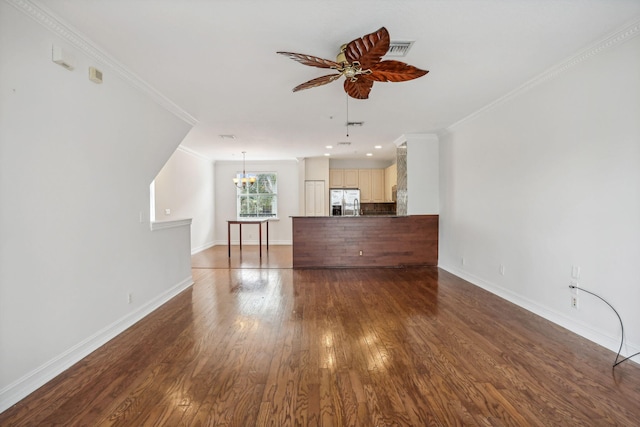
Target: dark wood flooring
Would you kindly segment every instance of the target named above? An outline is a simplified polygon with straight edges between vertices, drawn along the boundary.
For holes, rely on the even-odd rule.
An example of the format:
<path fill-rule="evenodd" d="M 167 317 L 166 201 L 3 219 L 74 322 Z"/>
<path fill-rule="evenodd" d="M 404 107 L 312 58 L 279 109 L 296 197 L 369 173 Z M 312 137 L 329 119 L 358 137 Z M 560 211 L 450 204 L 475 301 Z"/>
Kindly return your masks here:
<path fill-rule="evenodd" d="M 627 362 L 612 371 L 613 353 L 437 268 L 291 270 L 291 247 L 275 249 L 262 261 L 250 250 L 243 251 L 242 262 L 227 259 L 226 246 L 193 256 L 196 284 L 0 416 L 0 426 L 255 426 L 428 426 L 576 426 L 637 426 L 640 419 L 640 365 Z"/>
<path fill-rule="evenodd" d="M 268 252 L 263 244 L 263 250 L 262 257 L 259 256 L 259 249 L 257 245 L 243 245 L 242 250 L 240 250 L 238 245 L 232 245 L 231 257 L 226 246 L 222 245 L 220 246 L 215 246 L 200 252 L 192 256 L 192 267 L 195 269 L 205 268 L 203 269 L 211 268 L 216 269 L 221 268 L 226 269 L 249 268 L 292 268 L 293 263 L 292 260 L 293 253 L 291 245 L 270 245 Z"/>

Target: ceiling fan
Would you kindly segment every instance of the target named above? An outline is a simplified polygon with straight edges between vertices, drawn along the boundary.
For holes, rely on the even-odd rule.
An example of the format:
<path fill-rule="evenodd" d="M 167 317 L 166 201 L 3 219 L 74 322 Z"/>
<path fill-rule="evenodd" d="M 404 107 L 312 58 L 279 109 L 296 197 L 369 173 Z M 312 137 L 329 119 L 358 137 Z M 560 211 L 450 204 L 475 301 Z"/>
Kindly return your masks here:
<path fill-rule="evenodd" d="M 305 65 L 336 70 L 339 73 L 327 75 L 310 80 L 295 87 L 294 92 L 327 84 L 343 76 L 345 77 L 344 88 L 346 92 L 350 97 L 358 99 L 367 99 L 372 88 L 374 82 L 399 82 L 411 80 L 423 76 L 429 72 L 399 61 L 391 60 L 380 60 L 387 53 L 390 43 L 390 37 L 387 28 L 383 27 L 375 32 L 354 40 L 342 46 L 335 61 L 325 59 L 309 55 L 289 52 L 277 52 Z"/>

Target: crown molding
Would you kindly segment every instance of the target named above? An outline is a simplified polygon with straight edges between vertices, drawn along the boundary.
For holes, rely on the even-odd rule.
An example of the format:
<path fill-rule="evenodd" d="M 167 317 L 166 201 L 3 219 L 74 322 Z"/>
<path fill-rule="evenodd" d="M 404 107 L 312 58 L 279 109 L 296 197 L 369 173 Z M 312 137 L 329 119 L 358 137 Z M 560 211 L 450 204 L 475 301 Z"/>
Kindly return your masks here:
<path fill-rule="evenodd" d="M 92 59 L 105 65 L 132 86 L 149 97 L 155 102 L 191 126 L 197 125 L 198 120 L 150 85 L 115 59 L 92 43 L 78 31 L 74 29 L 52 13 L 43 6 L 28 0 L 4 0 L 8 3 L 31 18 L 51 32 L 65 40 Z"/>
<path fill-rule="evenodd" d="M 439 133 L 441 137 L 449 133 L 459 126 L 476 118 L 486 112 L 551 79 L 581 63 L 605 51 L 631 39 L 640 34 L 640 19 L 636 18 L 635 20 L 616 31 L 610 34 L 589 47 L 580 51 L 562 62 L 550 68 L 494 101 L 449 126 Z"/>
<path fill-rule="evenodd" d="M 397 138 L 394 142 L 397 148 L 405 143 L 412 142 L 438 142 L 439 138 L 438 134 L 434 133 L 407 133 L 409 134 L 404 134 Z"/>
<path fill-rule="evenodd" d="M 213 163 L 213 160 L 206 156 L 190 148 L 183 145 L 179 145 L 176 151 L 180 151 L 197 158 L 205 161 Z"/>

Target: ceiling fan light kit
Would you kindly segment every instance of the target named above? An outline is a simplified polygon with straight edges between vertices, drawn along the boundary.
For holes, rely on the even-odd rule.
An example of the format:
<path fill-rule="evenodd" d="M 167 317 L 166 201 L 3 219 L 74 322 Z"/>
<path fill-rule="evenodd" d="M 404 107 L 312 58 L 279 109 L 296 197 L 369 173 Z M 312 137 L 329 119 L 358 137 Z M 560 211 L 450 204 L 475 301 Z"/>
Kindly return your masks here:
<path fill-rule="evenodd" d="M 305 65 L 336 70 L 338 74 L 330 74 L 310 80 L 295 87 L 294 92 L 327 84 L 343 76 L 345 77 L 344 86 L 345 92 L 351 97 L 357 99 L 368 99 L 371 90 L 374 82 L 400 82 L 415 79 L 425 75 L 429 72 L 402 62 L 393 60 L 381 60 L 390 48 L 390 37 L 387 28 L 383 27 L 375 32 L 354 40 L 346 44 L 342 45 L 335 61 L 325 59 L 309 55 L 290 52 L 277 52 Z"/>

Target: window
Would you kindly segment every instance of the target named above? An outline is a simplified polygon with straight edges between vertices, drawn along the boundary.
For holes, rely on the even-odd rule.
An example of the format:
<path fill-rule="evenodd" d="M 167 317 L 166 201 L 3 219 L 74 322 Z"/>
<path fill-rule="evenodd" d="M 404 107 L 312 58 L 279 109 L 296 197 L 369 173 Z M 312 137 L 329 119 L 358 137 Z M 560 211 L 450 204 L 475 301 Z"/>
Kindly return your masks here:
<path fill-rule="evenodd" d="M 272 218 L 277 216 L 277 173 L 273 172 L 247 172 L 246 175 L 256 177 L 256 184 L 237 189 L 237 214 L 238 218 Z M 241 178 L 242 174 L 238 172 L 237 177 Z"/>

